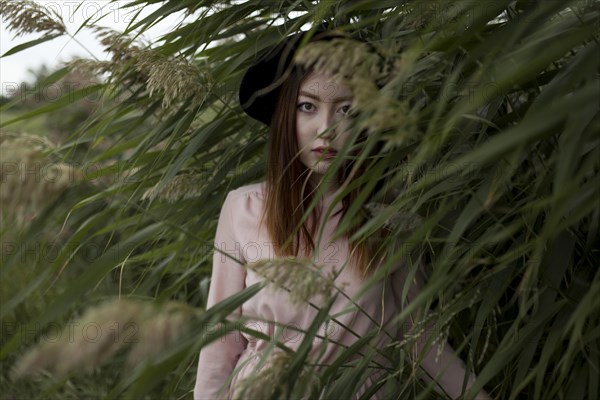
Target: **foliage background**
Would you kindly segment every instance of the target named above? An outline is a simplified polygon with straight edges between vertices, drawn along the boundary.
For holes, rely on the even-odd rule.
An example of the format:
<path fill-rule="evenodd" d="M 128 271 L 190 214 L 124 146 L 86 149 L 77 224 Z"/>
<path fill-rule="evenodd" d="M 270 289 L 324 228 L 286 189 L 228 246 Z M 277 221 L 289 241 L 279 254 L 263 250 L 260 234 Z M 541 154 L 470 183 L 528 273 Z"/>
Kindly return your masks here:
<path fill-rule="evenodd" d="M 202 324 L 218 321 L 261 288 L 251 288 L 211 311 L 203 312 L 212 262 L 212 240 L 219 209 L 228 190 L 263 178 L 266 130 L 243 115 L 235 97 L 241 74 L 258 52 L 312 21 L 329 20 L 333 26 L 368 40 L 387 58 L 389 70 L 384 91 L 372 92 L 367 85 L 357 87 L 373 107 L 364 106 L 356 123 L 374 127 L 370 135 L 387 143 L 378 164 L 359 179 L 367 183 L 384 171 L 396 197 L 369 221 L 360 235 L 406 212 L 420 214 L 423 223 L 408 233 L 398 223 L 394 233 L 407 245 L 390 257 L 390 262 L 409 251 L 424 251 L 428 281 L 414 305 L 434 311 L 435 325 L 432 338 L 447 339 L 478 374 L 476 389 L 483 387 L 497 399 L 599 398 L 600 283 L 599 262 L 600 177 L 598 1 L 372 1 L 274 2 L 156 1 L 136 0 L 130 5 L 163 4 L 160 10 L 120 33 L 87 25 L 112 54 L 112 61 L 78 60 L 40 79 L 41 88 L 85 76 L 92 80 L 54 100 L 31 103 L 30 95 L 16 95 L 2 106 L 2 229 L 1 385 L 3 398 L 189 398 L 199 349 L 219 333 L 203 335 Z M 56 15 L 25 1 L 0 1 L 0 8 L 16 32 L 39 32 L 41 38 L 29 46 L 69 33 Z M 431 396 L 431 388 L 416 379 L 417 362 L 407 362 L 405 351 L 397 351 L 397 395 L 404 399 Z M 135 37 L 166 15 L 181 10 L 198 18 L 179 26 L 156 43 L 143 44 Z M 333 398 L 355 387 L 366 364 L 349 369 L 329 369 L 322 379 L 340 378 L 323 389 Z M 42 117 L 59 128 L 47 140 L 32 137 L 32 123 Z M 106 333 L 92 343 L 68 339 L 70 326 L 78 339 L 91 321 Z M 300 372 L 290 369 L 281 382 L 293 382 Z M 30 377 L 35 365 L 50 370 Z M 291 361 L 303 362 L 303 354 L 294 354 Z"/>

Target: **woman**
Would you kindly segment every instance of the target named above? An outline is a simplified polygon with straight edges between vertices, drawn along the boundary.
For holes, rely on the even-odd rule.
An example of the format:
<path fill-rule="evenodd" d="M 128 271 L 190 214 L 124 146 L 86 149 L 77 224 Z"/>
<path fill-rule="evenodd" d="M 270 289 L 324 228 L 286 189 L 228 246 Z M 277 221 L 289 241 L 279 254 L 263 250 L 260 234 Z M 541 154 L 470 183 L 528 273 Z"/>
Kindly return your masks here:
<path fill-rule="evenodd" d="M 357 195 L 358 190 L 344 190 L 352 180 L 354 162 L 341 163 L 337 156 L 344 154 L 351 160 L 356 151 L 347 151 L 355 143 L 365 139 L 363 134 L 355 139 L 349 127 L 349 113 L 353 98 L 352 89 L 332 75 L 291 61 L 306 33 L 300 33 L 290 37 L 261 56 L 246 72 L 239 91 L 241 105 L 247 114 L 269 126 L 269 156 L 266 181 L 241 187 L 228 193 L 221 211 L 216 234 L 212 276 L 207 304 L 208 308 L 251 285 L 265 280 L 291 284 L 288 291 L 263 289 L 242 305 L 234 317 L 244 317 L 245 327 L 261 332 L 272 340 L 259 340 L 255 336 L 234 331 L 202 348 L 200 353 L 194 399 L 234 398 L 265 398 L 285 367 L 289 354 L 271 344 L 275 340 L 295 352 L 299 351 L 307 331 L 313 328 L 320 309 L 326 306 L 330 319 L 319 325 L 307 358 L 310 365 L 330 366 L 340 351 L 377 332 L 366 348 L 358 351 L 353 359 L 368 359 L 374 370 L 354 394 L 359 399 L 392 365 L 380 349 L 403 338 L 402 329 L 391 322 L 401 309 L 403 288 L 409 264 L 398 264 L 389 274 L 388 278 L 363 285 L 376 267 L 370 260 L 380 260 L 368 245 L 349 244 L 347 237 L 335 238 L 334 234 L 339 222 Z M 462 362 L 447 345 L 436 363 L 436 348 L 428 352 L 422 363 L 428 374 L 436 379 L 438 390 L 456 398 L 460 397 L 465 370 Z M 309 41 L 349 40 L 320 26 Z M 308 394 L 313 389 L 319 369 L 307 370 L 303 389 Z M 284 259 L 284 264 L 272 270 L 256 268 L 263 261 Z M 410 285 L 409 297 L 413 297 L 418 289 L 417 283 Z M 384 386 L 373 398 L 384 398 Z M 305 224 L 300 223 L 305 212 L 309 217 Z M 302 296 L 294 295 L 303 284 Z M 478 398 L 489 398 L 483 391 Z"/>

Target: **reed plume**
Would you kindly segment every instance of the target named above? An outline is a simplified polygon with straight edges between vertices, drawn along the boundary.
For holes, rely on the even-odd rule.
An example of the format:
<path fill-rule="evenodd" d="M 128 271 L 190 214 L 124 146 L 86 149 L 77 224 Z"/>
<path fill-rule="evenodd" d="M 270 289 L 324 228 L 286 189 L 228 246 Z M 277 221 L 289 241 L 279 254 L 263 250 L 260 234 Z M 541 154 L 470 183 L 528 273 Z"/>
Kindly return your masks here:
<path fill-rule="evenodd" d="M 61 17 L 50 7 L 47 8 L 42 5 L 29 0 L 13 1 L 15 0 L 0 0 L 0 14 L 3 20 L 8 21 L 7 28 L 15 33 L 15 37 L 38 32 L 47 34 L 47 36 L 65 34 L 66 29 Z"/>

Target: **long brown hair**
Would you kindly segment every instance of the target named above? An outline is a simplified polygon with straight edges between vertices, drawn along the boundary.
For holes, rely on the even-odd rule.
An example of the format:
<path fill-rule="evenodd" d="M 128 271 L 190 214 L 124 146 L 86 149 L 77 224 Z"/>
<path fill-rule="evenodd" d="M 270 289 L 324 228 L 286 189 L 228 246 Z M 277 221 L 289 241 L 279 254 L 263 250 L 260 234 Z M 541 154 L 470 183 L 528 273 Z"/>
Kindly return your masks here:
<path fill-rule="evenodd" d="M 308 248 L 308 254 L 313 254 L 315 247 L 313 239 L 322 209 L 315 208 L 309 220 L 302 223 L 299 233 L 297 229 L 302 221 L 302 217 L 311 201 L 315 189 L 307 178 L 310 171 L 298 158 L 299 150 L 296 135 L 296 103 L 301 84 L 313 70 L 294 65 L 288 78 L 283 82 L 272 118 L 269 132 L 267 173 L 263 219 L 272 240 L 276 257 L 298 256 L 300 249 L 300 236 Z M 377 235 L 372 235 L 370 240 L 348 243 L 351 257 L 359 275 L 364 278 L 372 271 L 376 247 L 389 232 L 382 228 Z M 342 199 L 341 218 L 343 218 L 350 205 L 358 198 L 362 185 L 352 190 Z M 368 216 L 363 208 L 347 232 L 347 238 L 357 231 Z M 349 175 L 354 161 L 347 161 L 345 165 L 337 171 L 337 178 L 340 183 L 350 179 Z M 354 176 L 360 176 L 367 166 L 361 165 Z M 307 221 L 312 221 L 309 228 Z M 380 150 L 380 145 L 375 152 Z M 362 133 L 362 139 L 366 138 Z"/>

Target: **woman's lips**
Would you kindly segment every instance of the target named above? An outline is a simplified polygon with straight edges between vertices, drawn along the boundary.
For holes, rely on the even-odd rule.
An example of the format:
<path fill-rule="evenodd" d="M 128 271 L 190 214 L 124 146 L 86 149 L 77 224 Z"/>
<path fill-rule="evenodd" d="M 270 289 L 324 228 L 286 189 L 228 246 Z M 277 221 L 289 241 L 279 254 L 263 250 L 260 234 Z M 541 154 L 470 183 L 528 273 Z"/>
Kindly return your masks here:
<path fill-rule="evenodd" d="M 337 153 L 337 151 L 332 149 L 322 148 L 317 148 L 312 151 L 316 153 L 316 154 L 325 158 L 330 158 L 335 157 L 335 156 Z"/>

